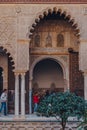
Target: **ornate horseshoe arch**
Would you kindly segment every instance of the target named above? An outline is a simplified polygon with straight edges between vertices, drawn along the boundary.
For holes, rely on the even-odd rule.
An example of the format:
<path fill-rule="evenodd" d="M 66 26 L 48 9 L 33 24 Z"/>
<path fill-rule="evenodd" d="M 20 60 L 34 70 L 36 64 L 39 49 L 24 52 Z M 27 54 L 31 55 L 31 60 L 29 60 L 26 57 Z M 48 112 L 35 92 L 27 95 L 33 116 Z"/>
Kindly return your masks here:
<path fill-rule="evenodd" d="M 30 79 L 34 78 L 33 77 L 33 72 L 34 68 L 38 62 L 39 62 L 45 59 L 52 59 L 52 60 L 57 62 L 61 67 L 63 71 L 64 79 L 67 79 L 68 81 L 68 74 L 69 76 L 68 71 L 68 67 L 66 66 L 68 66 L 66 62 L 61 58 L 56 56 L 41 56 L 35 60 L 30 67 L 30 72 L 29 76 L 30 74 Z"/>
<path fill-rule="evenodd" d="M 80 31 L 79 26 L 75 20 L 75 18 L 73 18 L 71 14 L 66 10 L 64 10 L 58 7 L 54 7 L 50 8 L 48 10 L 48 7 L 45 11 L 44 9 L 41 14 L 36 14 L 38 15 L 34 22 L 31 23 L 33 23 L 29 28 L 29 34 L 28 32 L 30 40 L 33 35 L 36 27 L 40 21 L 44 19 L 44 17 L 48 16 L 49 12 L 51 14 L 54 12 L 56 15 L 58 12 L 61 18 L 61 15 L 63 15 L 64 20 L 67 20 L 67 25 L 69 22 L 71 26 L 71 28 L 72 26 L 75 31 L 75 35 L 79 41 L 80 33 Z M 34 79 L 33 78 L 33 71 L 36 64 L 42 60 L 46 59 L 49 58 L 47 59 L 51 59 L 55 60 L 62 68 L 65 81 L 66 80 L 68 88 L 69 86 L 69 62 L 70 61 L 66 62 L 61 58 L 56 56 L 52 56 L 52 55 L 50 56 L 40 56 L 39 58 L 35 59 L 35 60 L 30 67 L 30 74 L 29 72 L 30 80 Z M 68 66 L 67 64 L 68 62 Z"/>

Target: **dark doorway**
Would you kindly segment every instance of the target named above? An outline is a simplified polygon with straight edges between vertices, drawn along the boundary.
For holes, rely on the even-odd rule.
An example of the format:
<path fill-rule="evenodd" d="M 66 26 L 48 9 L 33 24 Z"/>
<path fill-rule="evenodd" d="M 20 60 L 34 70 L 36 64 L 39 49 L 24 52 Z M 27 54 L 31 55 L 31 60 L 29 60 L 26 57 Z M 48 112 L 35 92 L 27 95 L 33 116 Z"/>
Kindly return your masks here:
<path fill-rule="evenodd" d="M 0 95 L 1 95 L 3 88 L 3 69 L 4 68 L 0 67 Z"/>
<path fill-rule="evenodd" d="M 63 74 L 63 70 L 59 63 L 57 62 L 53 59 L 44 59 L 37 63 L 33 71 L 33 90 L 34 88 L 37 89 L 41 89 L 42 91 L 48 89 L 49 89 L 53 86 L 51 85 L 54 85 L 56 90 L 59 91 L 63 91 L 64 89 L 64 81 Z M 38 87 L 35 86 L 36 83 Z"/>

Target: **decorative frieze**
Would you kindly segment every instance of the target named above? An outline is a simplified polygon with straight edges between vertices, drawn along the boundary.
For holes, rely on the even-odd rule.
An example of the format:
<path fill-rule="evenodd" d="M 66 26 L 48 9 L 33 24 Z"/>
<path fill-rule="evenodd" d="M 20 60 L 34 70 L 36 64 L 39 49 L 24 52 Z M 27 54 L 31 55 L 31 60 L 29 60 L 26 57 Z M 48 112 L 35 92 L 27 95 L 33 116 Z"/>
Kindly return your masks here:
<path fill-rule="evenodd" d="M 60 51 L 62 47 L 63 48 L 67 48 L 71 47 L 78 51 L 78 45 L 77 43 L 78 39 L 74 34 L 76 33 L 74 29 L 75 28 L 71 26 L 69 22 L 68 25 L 66 20 L 61 20 L 61 17 L 57 14 L 58 15 L 54 14 L 51 14 L 53 15 L 49 17 L 53 18 L 51 17 L 53 16 L 58 17 L 60 18 L 55 20 L 48 20 L 49 18 L 48 19 L 49 14 L 48 13 L 47 20 L 45 20 L 46 15 L 42 20 L 44 21 L 39 21 L 39 24 L 34 28 L 35 30 L 32 34 L 31 40 L 30 43 L 30 48 L 40 48 L 38 47 L 47 48 L 49 51 L 49 48 L 59 48 Z M 63 50 L 62 51 L 63 53 Z"/>
<path fill-rule="evenodd" d="M 60 4 L 58 3 L 65 4 L 73 4 L 74 3 L 78 4 L 81 3 L 79 4 L 83 3 L 83 4 L 87 3 L 87 1 L 85 0 L 77 0 L 79 1 L 75 0 L 0 0 L 0 3 L 5 3 L 3 4 L 8 3 L 12 3 L 10 4 L 14 3 L 18 4 L 20 3 L 24 3 L 28 4 L 26 3 L 30 4 L 34 4 L 38 3 L 41 4 L 42 3 L 47 4 L 51 3 L 52 4 L 56 3 L 57 5 L 57 3 Z"/>
<path fill-rule="evenodd" d="M 55 55 L 62 54 L 68 54 L 68 52 L 67 48 L 60 47 L 58 48 L 50 48 L 52 47 L 43 48 L 39 47 L 41 48 L 38 47 L 36 48 L 32 48 L 30 49 L 30 53 L 34 55 L 39 54 L 43 54 L 41 55 L 45 54 L 43 55 L 49 54 L 47 55 L 51 54 Z"/>

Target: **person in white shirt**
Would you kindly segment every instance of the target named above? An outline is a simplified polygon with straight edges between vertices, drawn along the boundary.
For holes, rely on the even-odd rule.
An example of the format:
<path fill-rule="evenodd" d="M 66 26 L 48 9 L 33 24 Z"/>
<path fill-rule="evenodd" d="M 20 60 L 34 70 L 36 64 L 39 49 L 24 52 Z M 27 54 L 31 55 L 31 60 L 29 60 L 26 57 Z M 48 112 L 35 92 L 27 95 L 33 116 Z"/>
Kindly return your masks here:
<path fill-rule="evenodd" d="M 7 115 L 6 105 L 7 99 L 7 89 L 4 89 L 2 93 L 0 99 L 1 97 L 1 103 L 0 114 L 4 108 L 4 115 Z"/>

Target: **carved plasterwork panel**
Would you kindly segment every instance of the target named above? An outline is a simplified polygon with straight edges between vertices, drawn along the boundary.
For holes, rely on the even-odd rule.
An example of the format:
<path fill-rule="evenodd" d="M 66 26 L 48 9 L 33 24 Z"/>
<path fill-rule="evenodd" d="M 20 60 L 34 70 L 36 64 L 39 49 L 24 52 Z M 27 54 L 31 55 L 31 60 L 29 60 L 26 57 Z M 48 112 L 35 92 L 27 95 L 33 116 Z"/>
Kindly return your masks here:
<path fill-rule="evenodd" d="M 34 42 L 36 47 L 40 47 L 40 35 L 38 34 L 36 34 L 34 38 Z"/>
<path fill-rule="evenodd" d="M 57 37 L 57 47 L 64 47 L 64 36 L 62 34 L 58 34 Z"/>
<path fill-rule="evenodd" d="M 67 65 L 69 65 L 68 61 L 69 63 L 69 57 L 67 55 L 63 55 L 55 56 L 57 55 L 51 56 L 47 55 L 49 56 L 45 55 L 44 56 L 42 55 L 43 56 L 39 55 L 32 55 L 30 59 L 30 65 L 31 67 L 34 61 L 38 61 L 38 59 L 41 59 L 39 61 L 47 58 L 55 59 L 59 60 L 59 58 L 63 60 L 65 62 L 66 62 Z"/>
<path fill-rule="evenodd" d="M 52 38 L 49 32 L 48 33 L 48 34 L 46 38 L 46 45 L 44 46 L 48 47 L 52 47 Z"/>
<path fill-rule="evenodd" d="M 3 48 L 7 49 L 8 52 L 10 52 L 13 58 L 14 60 L 15 58 L 16 52 L 15 48 L 16 50 L 15 45 L 16 47 L 16 23 L 14 22 L 16 22 L 14 18 L 8 17 L 1 17 L 0 20 L 0 46 L 5 47 Z"/>
<path fill-rule="evenodd" d="M 31 67 L 34 61 L 40 57 L 40 55 L 34 55 L 33 57 L 33 54 L 30 58 L 30 67 Z"/>
<path fill-rule="evenodd" d="M 61 56 L 61 57 L 67 64 L 68 60 L 68 56 L 64 55 L 66 56 Z"/>
<path fill-rule="evenodd" d="M 22 71 L 23 70 L 27 71 L 29 68 L 29 46 L 28 42 L 26 43 L 18 43 L 18 50 L 17 63 L 17 69 Z"/>
<path fill-rule="evenodd" d="M 64 54 L 68 54 L 68 52 L 67 48 L 62 48 L 64 47 L 58 48 L 48 47 L 44 48 L 46 47 L 41 48 L 43 47 L 39 47 L 37 48 L 31 48 L 30 50 L 30 54 L 32 54 L 37 55 L 37 54 L 41 55 L 45 54 L 43 55 L 51 55 L 49 54 L 53 55 L 51 54 L 55 55 L 62 54 L 60 55 Z"/>
<path fill-rule="evenodd" d="M 30 46 L 31 48 L 36 47 L 47 47 L 60 48 L 60 50 L 62 46 L 64 48 L 68 48 L 70 47 L 76 50 L 77 52 L 78 50 L 78 46 L 79 48 L 78 41 L 78 40 L 76 36 L 75 35 L 76 32 L 75 31 L 72 26 L 65 21 L 63 20 L 52 20 L 54 21 L 50 20 L 46 21 L 44 19 L 44 21 L 40 23 L 36 26 L 35 30 L 31 39 L 31 46 Z M 38 31 L 40 38 L 39 43 L 40 41 L 39 45 L 41 46 L 36 46 L 36 43 L 34 39 L 37 33 L 37 31 Z"/>
<path fill-rule="evenodd" d="M 83 71 L 86 71 L 87 69 L 87 57 L 86 59 L 87 55 L 87 41 L 82 41 L 80 45 L 79 54 L 79 69 Z"/>

